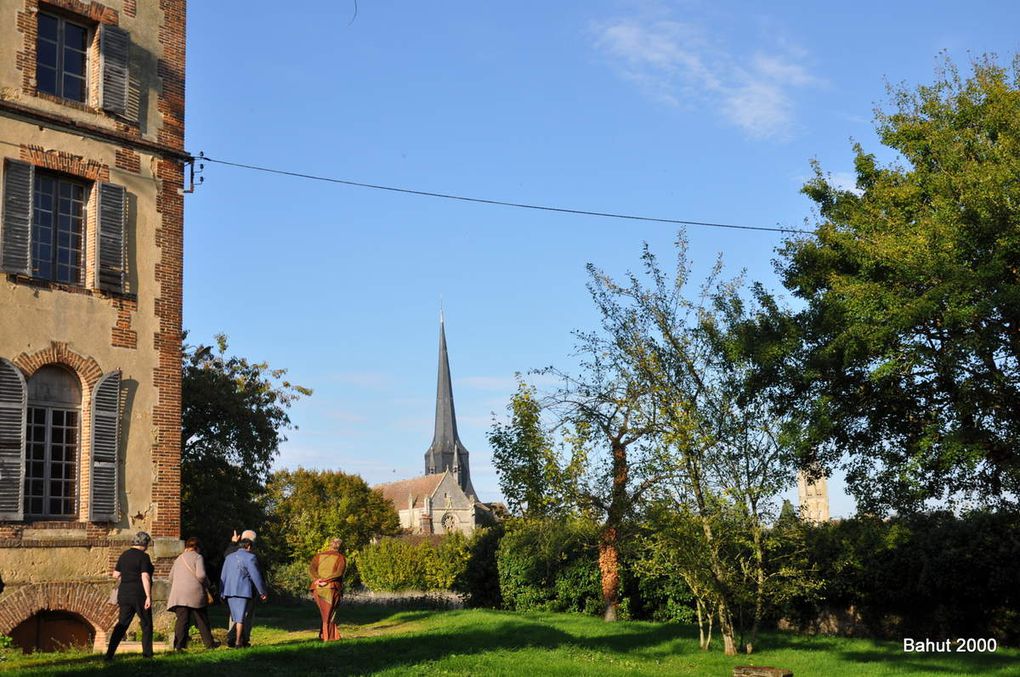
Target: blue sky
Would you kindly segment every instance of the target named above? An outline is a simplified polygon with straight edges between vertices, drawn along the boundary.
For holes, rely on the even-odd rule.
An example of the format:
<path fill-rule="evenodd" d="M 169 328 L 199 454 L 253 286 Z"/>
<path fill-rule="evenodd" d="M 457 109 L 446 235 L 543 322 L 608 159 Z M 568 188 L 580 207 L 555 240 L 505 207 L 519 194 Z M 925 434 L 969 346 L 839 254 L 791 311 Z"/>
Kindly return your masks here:
<path fill-rule="evenodd" d="M 873 108 L 886 102 L 885 84 L 932 82 L 943 49 L 960 65 L 988 51 L 1009 59 L 1019 48 L 1020 5 L 1010 2 L 774 2 L 770 3 L 617 1 L 484 3 L 368 2 L 354 2 L 324 1 L 281 12 L 279 2 L 188 3 L 187 148 L 215 158 L 349 180 L 501 200 L 690 220 L 810 228 L 814 214 L 799 190 L 815 158 L 838 181 L 851 181 L 851 139 L 886 158 L 872 131 Z M 643 240 L 667 260 L 677 235 L 675 227 L 453 202 L 255 173 L 209 163 L 204 184 L 186 200 L 185 325 L 195 343 L 225 331 L 235 352 L 288 369 L 291 379 L 316 391 L 291 410 L 297 429 L 283 447 L 278 465 L 342 469 L 376 483 L 420 474 L 432 433 L 440 298 L 444 302 L 460 434 L 470 452 L 474 485 L 485 501 L 500 497 L 485 436 L 494 412 L 502 416 L 517 371 L 572 364 L 573 330 L 593 328 L 598 320 L 584 287 L 588 261 L 616 275 L 636 267 Z M 780 235 L 690 227 L 690 252 L 702 274 L 721 251 L 728 270 L 778 288 L 771 264 Z M 837 476 L 830 484 L 835 515 L 853 512 Z"/>

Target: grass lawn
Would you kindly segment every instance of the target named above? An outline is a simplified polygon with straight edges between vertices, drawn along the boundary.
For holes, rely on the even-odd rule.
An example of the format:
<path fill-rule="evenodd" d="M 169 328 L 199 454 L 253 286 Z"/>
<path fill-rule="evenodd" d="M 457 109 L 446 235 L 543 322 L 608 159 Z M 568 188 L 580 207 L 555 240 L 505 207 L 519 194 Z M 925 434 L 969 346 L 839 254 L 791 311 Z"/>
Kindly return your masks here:
<path fill-rule="evenodd" d="M 75 674 L 99 671 L 111 675 L 178 675 L 201 674 L 210 677 L 321 674 L 343 674 L 552 675 L 670 675 L 729 676 L 734 665 L 770 665 L 793 670 L 795 677 L 893 675 L 928 675 L 942 677 L 954 675 L 1020 675 L 1020 650 L 1002 648 L 994 654 L 904 655 L 898 643 L 768 633 L 759 638 L 760 651 L 751 656 L 724 657 L 717 645 L 709 654 L 698 650 L 696 628 L 681 625 L 639 622 L 604 623 L 593 617 L 553 613 L 521 614 L 484 610 L 448 611 L 399 611 L 367 607 L 343 608 L 342 641 L 326 645 L 316 640 L 317 613 L 311 603 L 304 607 L 262 606 L 257 610 L 252 649 L 240 650 L 194 648 L 179 654 L 161 654 L 149 662 L 136 655 L 120 655 L 112 665 L 106 666 L 99 655 L 77 652 L 5 656 L 0 669 L 25 674 Z M 214 627 L 225 628 L 222 607 L 213 610 Z"/>

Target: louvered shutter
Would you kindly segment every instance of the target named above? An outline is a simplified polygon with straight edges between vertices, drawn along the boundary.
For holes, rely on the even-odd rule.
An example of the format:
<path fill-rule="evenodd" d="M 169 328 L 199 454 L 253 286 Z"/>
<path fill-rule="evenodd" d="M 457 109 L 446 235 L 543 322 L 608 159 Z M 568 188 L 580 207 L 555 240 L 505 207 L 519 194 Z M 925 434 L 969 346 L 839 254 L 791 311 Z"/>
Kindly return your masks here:
<path fill-rule="evenodd" d="M 103 376 L 96 385 L 93 393 L 92 412 L 92 452 L 91 463 L 90 522 L 115 522 L 118 518 L 118 464 L 120 408 L 120 386 L 121 372 L 115 371 Z"/>
<path fill-rule="evenodd" d="M 95 287 L 104 290 L 118 292 L 124 292 L 125 252 L 124 248 L 126 215 L 126 191 L 124 187 L 105 183 L 98 184 L 99 194 L 98 225 L 96 229 L 96 243 L 97 259 Z"/>
<path fill-rule="evenodd" d="M 23 520 L 23 494 L 25 458 L 25 443 L 27 404 L 27 391 L 25 381 L 19 369 L 6 359 L 0 358 L 0 520 Z"/>
<path fill-rule="evenodd" d="M 120 115 L 125 115 L 127 111 L 129 86 L 129 64 L 130 38 L 127 32 L 117 27 L 104 24 L 100 28 L 101 105 L 104 110 Z"/>
<path fill-rule="evenodd" d="M 7 160 L 4 167 L 2 216 L 0 216 L 0 271 L 27 275 L 31 274 L 30 246 L 32 214 L 34 169 L 32 165 L 19 161 Z"/>

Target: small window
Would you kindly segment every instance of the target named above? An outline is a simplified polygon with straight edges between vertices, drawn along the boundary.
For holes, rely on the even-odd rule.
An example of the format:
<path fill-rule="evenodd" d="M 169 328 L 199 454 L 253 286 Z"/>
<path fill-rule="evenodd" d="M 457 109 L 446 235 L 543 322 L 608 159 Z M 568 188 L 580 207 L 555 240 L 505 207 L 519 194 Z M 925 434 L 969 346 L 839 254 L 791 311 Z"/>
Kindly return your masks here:
<path fill-rule="evenodd" d="M 37 48 L 36 53 L 36 78 L 38 91 L 45 92 L 66 99 L 84 103 L 86 96 L 86 57 L 88 45 L 89 31 L 86 26 L 78 24 L 56 15 L 40 12 L 38 16 Z"/>
<path fill-rule="evenodd" d="M 86 190 L 86 184 L 60 176 L 38 172 L 35 177 L 33 192 L 32 231 L 32 277 L 76 285 L 82 284 L 82 260 Z"/>

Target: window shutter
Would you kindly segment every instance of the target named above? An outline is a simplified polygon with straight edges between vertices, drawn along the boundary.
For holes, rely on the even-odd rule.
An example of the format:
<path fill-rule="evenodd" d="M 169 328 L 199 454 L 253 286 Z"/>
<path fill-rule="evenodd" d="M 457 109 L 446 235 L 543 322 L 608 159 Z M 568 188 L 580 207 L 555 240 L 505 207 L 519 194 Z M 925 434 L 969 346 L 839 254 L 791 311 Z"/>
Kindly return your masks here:
<path fill-rule="evenodd" d="M 25 441 L 27 406 L 27 391 L 24 378 L 19 369 L 6 359 L 0 358 L 0 520 L 23 520 L 23 476 L 25 464 Z"/>
<path fill-rule="evenodd" d="M 130 40 L 129 34 L 124 30 L 104 23 L 100 28 L 101 105 L 108 112 L 124 116 L 127 111 L 129 86 L 129 62 Z"/>
<path fill-rule="evenodd" d="M 126 213 L 126 191 L 124 187 L 105 183 L 99 183 L 99 193 L 98 226 L 96 230 L 96 243 L 97 259 L 95 288 L 119 293 L 124 291 L 125 254 L 124 248 Z"/>
<path fill-rule="evenodd" d="M 20 161 L 8 160 L 4 168 L 2 218 L 0 222 L 0 271 L 25 275 L 31 275 L 30 243 L 31 237 L 34 169 L 32 165 Z"/>
<path fill-rule="evenodd" d="M 118 518 L 118 464 L 120 408 L 120 388 L 121 372 L 115 371 L 103 376 L 96 385 L 93 392 L 92 413 L 92 440 L 90 510 L 90 522 L 115 522 Z"/>

